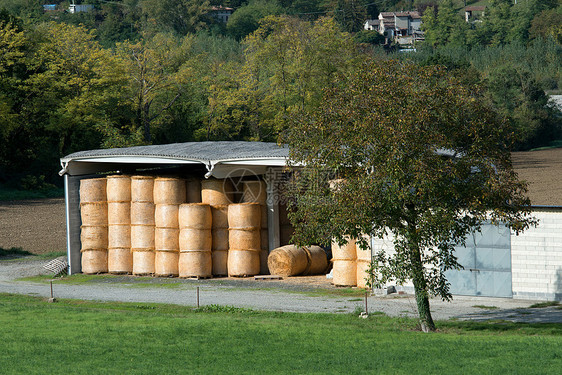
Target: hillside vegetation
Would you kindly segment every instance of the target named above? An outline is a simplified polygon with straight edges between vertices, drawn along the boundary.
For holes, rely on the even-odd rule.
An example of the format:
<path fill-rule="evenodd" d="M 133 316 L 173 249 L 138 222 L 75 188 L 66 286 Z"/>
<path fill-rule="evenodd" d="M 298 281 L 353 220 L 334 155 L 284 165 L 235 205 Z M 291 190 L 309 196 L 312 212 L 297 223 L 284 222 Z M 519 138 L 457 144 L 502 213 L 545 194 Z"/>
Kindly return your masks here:
<path fill-rule="evenodd" d="M 545 91 L 556 92 L 562 88 L 562 8 L 559 0 L 530 0 L 514 3 L 510 0 L 490 0 L 485 15 L 476 23 L 465 23 L 461 1 L 277 0 L 226 1 L 156 0 L 88 1 L 95 6 L 91 12 L 70 13 L 60 11 L 68 8 L 68 2 L 52 1 L 60 10 L 43 13 L 43 0 L 4 0 L 0 7 L 0 183 L 32 190 L 43 189 L 62 184 L 57 174 L 60 157 L 78 150 L 146 144 L 210 140 L 232 140 L 275 141 L 286 126 L 286 120 L 297 110 L 316 107 L 338 74 L 353 72 L 358 61 L 366 59 L 411 60 L 420 65 L 442 64 L 451 73 L 483 88 L 489 104 L 508 119 L 517 135 L 514 149 L 527 149 L 547 145 L 560 137 L 560 114 L 549 104 Z M 405 54 L 379 37 L 366 37 L 361 30 L 364 21 L 383 11 L 415 8 L 422 12 L 426 40 L 416 45 L 417 52 Z M 211 6 L 230 6 L 236 10 L 225 25 L 213 17 Z M 467 1 L 471 5 L 484 3 Z"/>

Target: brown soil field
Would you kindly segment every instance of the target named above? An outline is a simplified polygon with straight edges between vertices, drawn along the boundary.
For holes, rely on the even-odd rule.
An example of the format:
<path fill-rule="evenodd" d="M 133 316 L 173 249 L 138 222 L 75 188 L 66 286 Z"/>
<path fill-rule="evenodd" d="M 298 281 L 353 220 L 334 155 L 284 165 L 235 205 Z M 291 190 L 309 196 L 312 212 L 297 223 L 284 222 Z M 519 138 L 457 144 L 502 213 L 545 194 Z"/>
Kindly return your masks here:
<path fill-rule="evenodd" d="M 56 251 L 66 251 L 65 203 L 63 198 L 58 198 L 54 199 L 31 200 L 0 202 L 0 248 L 8 249 L 12 247 L 18 247 L 35 254 L 41 254 Z"/>

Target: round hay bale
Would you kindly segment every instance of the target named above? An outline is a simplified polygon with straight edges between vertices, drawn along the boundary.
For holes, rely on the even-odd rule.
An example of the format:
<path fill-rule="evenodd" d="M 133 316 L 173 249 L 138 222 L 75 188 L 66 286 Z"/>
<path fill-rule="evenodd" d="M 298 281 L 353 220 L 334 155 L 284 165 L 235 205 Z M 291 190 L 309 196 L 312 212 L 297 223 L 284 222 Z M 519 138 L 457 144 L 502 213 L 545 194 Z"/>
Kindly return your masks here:
<path fill-rule="evenodd" d="M 91 179 L 84 179 L 80 180 L 80 190 L 79 188 L 80 202 L 83 203 L 87 203 L 102 202 L 107 201 L 106 189 L 107 183 L 106 178 L 93 178 Z"/>
<path fill-rule="evenodd" d="M 154 212 L 155 220 L 155 226 L 162 228 L 179 228 L 179 221 L 178 217 L 179 213 L 179 205 L 175 204 L 159 204 L 155 206 L 155 214 Z"/>
<path fill-rule="evenodd" d="M 182 228 L 180 230 L 179 241 L 179 245 L 180 251 L 212 251 L 212 233 L 211 229 L 202 229 Z"/>
<path fill-rule="evenodd" d="M 111 248 L 111 246 L 108 250 L 108 272 L 114 274 L 127 274 L 132 273 L 132 265 L 133 261 L 130 247 L 124 248 Z"/>
<path fill-rule="evenodd" d="M 180 230 L 172 228 L 161 228 L 155 227 L 155 251 L 172 251 L 179 252 L 179 234 Z"/>
<path fill-rule="evenodd" d="M 147 249 L 154 250 L 155 246 L 155 227 L 151 225 L 131 225 L 131 247 L 135 249 Z"/>
<path fill-rule="evenodd" d="M 358 259 L 357 262 L 356 271 L 357 275 L 356 273 L 357 286 L 360 288 L 367 288 L 367 279 L 369 276 L 368 270 L 371 263 L 370 260 L 366 260 Z"/>
<path fill-rule="evenodd" d="M 155 253 L 153 250 L 133 249 L 132 248 L 133 266 L 133 274 L 138 276 L 149 275 L 153 275 L 155 272 Z"/>
<path fill-rule="evenodd" d="M 108 226 L 108 248 L 128 248 L 130 251 L 131 243 L 131 229 L 130 225 L 126 224 L 119 225 L 115 224 Z"/>
<path fill-rule="evenodd" d="M 163 277 L 175 276 L 179 276 L 179 252 L 161 251 L 155 251 L 155 275 Z"/>
<path fill-rule="evenodd" d="M 307 254 L 304 249 L 293 245 L 288 245 L 274 249 L 271 251 L 268 257 L 268 268 L 273 275 L 290 276 L 299 275 L 305 272 L 308 267 L 308 262 L 309 262 Z"/>
<path fill-rule="evenodd" d="M 261 216 L 261 206 L 257 203 L 241 203 L 239 204 L 232 204 L 228 206 L 228 220 L 229 228 L 260 228 Z"/>
<path fill-rule="evenodd" d="M 266 275 L 270 274 L 269 268 L 268 265 L 268 261 L 269 251 L 267 250 L 262 250 L 259 252 L 260 262 L 260 274 L 262 275 Z"/>
<path fill-rule="evenodd" d="M 112 175 L 107 177 L 107 201 L 112 202 L 122 202 L 131 201 L 131 177 L 126 175 Z"/>
<path fill-rule="evenodd" d="M 117 224 L 119 225 L 126 224 L 130 224 L 131 218 L 131 202 L 108 202 L 107 220 L 109 225 Z"/>
<path fill-rule="evenodd" d="M 180 205 L 178 217 L 179 219 L 179 226 L 182 230 L 184 228 L 199 229 L 210 229 L 212 226 L 212 215 L 210 206 L 208 204 L 200 203 L 189 203 Z"/>
<path fill-rule="evenodd" d="M 131 202 L 131 217 L 130 221 L 132 225 L 155 225 L 155 205 L 150 202 Z"/>
<path fill-rule="evenodd" d="M 361 249 L 356 243 L 356 255 L 358 260 L 364 260 L 370 262 L 372 257 L 371 253 L 371 249 L 370 246 L 365 250 Z M 368 244 L 370 244 L 370 237 L 366 235 L 362 236 L 367 240 Z"/>
<path fill-rule="evenodd" d="M 153 202 L 153 201 L 154 176 L 131 176 L 131 202 Z"/>
<path fill-rule="evenodd" d="M 81 220 L 83 225 L 107 225 L 108 221 L 108 217 L 107 202 L 89 202 L 80 204 L 81 216 Z"/>
<path fill-rule="evenodd" d="M 201 198 L 202 202 L 213 206 L 224 205 L 228 205 L 233 203 L 233 197 L 234 189 L 232 184 L 229 179 L 209 179 L 201 181 Z"/>
<path fill-rule="evenodd" d="M 344 259 L 333 259 L 333 284 L 337 286 L 356 286 L 357 284 L 356 260 Z"/>
<path fill-rule="evenodd" d="M 229 250 L 228 255 L 228 263 L 227 267 L 229 276 L 241 277 L 252 276 L 259 274 L 260 270 L 260 255 L 259 251 L 243 250 Z"/>
<path fill-rule="evenodd" d="M 354 260 L 357 258 L 357 252 L 356 247 L 355 240 L 349 240 L 348 242 L 340 246 L 336 242 L 332 242 L 332 252 L 333 258 L 337 259 L 341 259 Z"/>
<path fill-rule="evenodd" d="M 80 238 L 81 242 L 81 250 L 93 250 L 108 249 L 108 226 L 82 225 L 81 228 Z"/>
<path fill-rule="evenodd" d="M 212 231 L 212 251 L 227 251 L 229 248 L 229 232 L 228 228 L 213 228 Z"/>
<path fill-rule="evenodd" d="M 201 182 L 199 179 L 191 178 L 186 180 L 186 203 L 200 203 L 202 202 L 201 195 Z"/>
<path fill-rule="evenodd" d="M 227 228 L 229 227 L 228 220 L 228 205 L 221 205 L 219 206 L 213 206 L 211 207 L 212 215 L 212 228 Z"/>
<path fill-rule="evenodd" d="M 222 250 L 213 250 L 211 254 L 212 258 L 212 276 L 228 276 L 228 266 L 227 268 L 228 260 L 228 251 Z"/>
<path fill-rule="evenodd" d="M 85 250 L 81 252 L 81 259 L 82 273 L 87 274 L 108 273 L 108 254 L 107 249 L 92 249 L 90 250 Z"/>
<path fill-rule="evenodd" d="M 263 181 L 242 181 L 243 189 L 241 201 L 243 203 L 258 203 L 262 205 L 266 205 L 267 199 L 267 184 Z"/>
<path fill-rule="evenodd" d="M 325 274 L 328 267 L 328 261 L 326 252 L 321 247 L 317 246 L 310 246 L 305 248 L 309 260 L 309 264 L 308 268 L 303 275 L 314 275 Z"/>
<path fill-rule="evenodd" d="M 259 229 L 229 229 L 229 249 L 240 250 L 245 250 L 260 251 L 261 249 L 260 238 L 261 234 Z"/>
<path fill-rule="evenodd" d="M 155 204 L 181 204 L 186 202 L 186 183 L 184 179 L 176 178 L 169 178 L 159 177 L 155 179 L 154 184 L 153 196 Z"/>
<path fill-rule="evenodd" d="M 179 257 L 179 277 L 210 277 L 212 274 L 212 256 L 210 251 L 190 251 L 186 252 L 180 252 Z"/>

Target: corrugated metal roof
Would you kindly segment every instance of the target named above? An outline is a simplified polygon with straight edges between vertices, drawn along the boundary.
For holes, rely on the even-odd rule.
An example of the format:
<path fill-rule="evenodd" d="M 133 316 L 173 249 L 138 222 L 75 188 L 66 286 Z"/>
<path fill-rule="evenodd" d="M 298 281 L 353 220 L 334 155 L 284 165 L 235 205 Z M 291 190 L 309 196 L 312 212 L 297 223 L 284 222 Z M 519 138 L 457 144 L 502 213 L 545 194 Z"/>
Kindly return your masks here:
<path fill-rule="evenodd" d="M 289 151 L 287 146 L 280 146 L 275 143 L 257 142 L 229 141 L 219 141 L 217 142 L 191 142 L 159 145 L 139 146 L 123 148 L 103 149 L 76 152 L 66 156 L 61 159 L 62 162 L 91 158 L 108 157 L 158 157 L 185 160 L 207 161 L 222 160 L 249 159 L 280 158 L 287 158 Z"/>

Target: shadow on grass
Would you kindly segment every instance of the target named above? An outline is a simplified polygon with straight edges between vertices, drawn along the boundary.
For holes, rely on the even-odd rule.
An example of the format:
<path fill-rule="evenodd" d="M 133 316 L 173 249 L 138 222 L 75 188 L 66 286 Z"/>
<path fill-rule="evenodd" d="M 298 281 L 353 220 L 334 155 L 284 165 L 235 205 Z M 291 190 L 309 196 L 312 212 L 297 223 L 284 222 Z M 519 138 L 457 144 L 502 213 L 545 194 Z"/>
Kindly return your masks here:
<path fill-rule="evenodd" d="M 452 321 L 443 321 L 438 323 L 438 329 L 446 331 L 452 331 L 478 333 L 494 333 L 496 334 L 504 332 L 515 333 L 519 333 L 523 335 L 562 335 L 562 324 L 558 323 L 548 323 L 550 322 L 538 323 L 512 322 L 504 320 L 474 321 Z"/>

